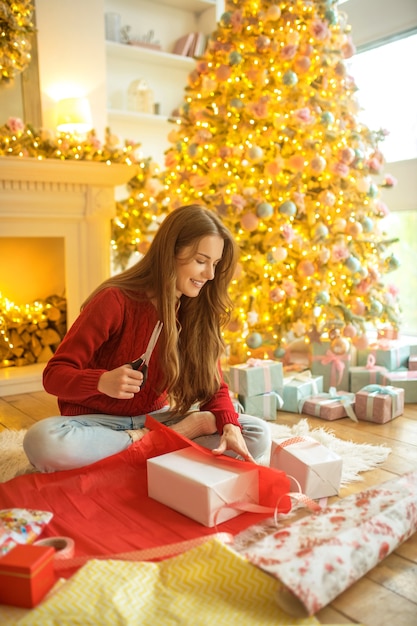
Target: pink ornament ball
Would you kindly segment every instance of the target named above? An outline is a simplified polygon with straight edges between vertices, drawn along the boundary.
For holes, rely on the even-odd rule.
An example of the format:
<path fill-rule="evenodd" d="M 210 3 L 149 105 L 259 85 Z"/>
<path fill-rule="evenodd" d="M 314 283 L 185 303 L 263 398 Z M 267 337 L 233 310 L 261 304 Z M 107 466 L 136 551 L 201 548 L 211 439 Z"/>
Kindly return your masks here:
<path fill-rule="evenodd" d="M 362 234 L 363 230 L 363 227 L 361 223 L 356 221 L 354 222 L 348 222 L 347 226 L 346 227 L 346 232 L 354 238 L 355 238 Z"/>
<path fill-rule="evenodd" d="M 365 335 L 361 335 L 356 337 L 352 340 L 355 346 L 358 350 L 363 350 L 368 348 L 369 343 L 368 339 Z"/>
<path fill-rule="evenodd" d="M 279 247 L 274 250 L 273 249 L 272 255 L 275 260 L 279 262 L 284 261 L 287 257 L 288 253 L 286 249 L 282 247 Z"/>
<path fill-rule="evenodd" d="M 346 337 L 353 339 L 357 335 L 357 331 L 353 324 L 348 324 L 344 327 L 343 331 L 343 335 Z"/>
<path fill-rule="evenodd" d="M 258 217 L 253 213 L 248 213 L 244 215 L 243 215 L 241 219 L 241 227 L 245 230 L 251 232 L 255 231 L 257 229 L 259 222 Z"/>
<path fill-rule="evenodd" d="M 216 72 L 216 76 L 217 80 L 222 82 L 226 81 L 230 78 L 231 74 L 231 70 L 230 66 L 226 65 L 221 65 L 217 68 Z"/>
<path fill-rule="evenodd" d="M 315 267 L 313 263 L 312 262 L 307 260 L 303 260 L 298 264 L 297 269 L 298 274 L 303 277 L 309 277 L 313 275 L 315 271 Z"/>
<path fill-rule="evenodd" d="M 325 159 L 321 156 L 315 156 L 310 162 L 310 167 L 313 173 L 317 173 L 318 174 L 324 171 L 325 168 L 327 163 Z"/>
<path fill-rule="evenodd" d="M 309 57 L 307 56 L 301 56 L 296 58 L 294 62 L 294 66 L 297 72 L 301 74 L 307 72 L 309 69 L 311 65 L 311 61 Z"/>
<path fill-rule="evenodd" d="M 352 301 L 352 302 L 350 307 L 352 312 L 354 315 L 363 316 L 365 313 L 366 308 L 364 303 L 361 299 L 357 298 Z"/>
<path fill-rule="evenodd" d="M 275 21 L 279 19 L 281 15 L 281 9 L 279 5 L 271 5 L 268 9 L 266 13 L 266 20 L 269 21 Z"/>

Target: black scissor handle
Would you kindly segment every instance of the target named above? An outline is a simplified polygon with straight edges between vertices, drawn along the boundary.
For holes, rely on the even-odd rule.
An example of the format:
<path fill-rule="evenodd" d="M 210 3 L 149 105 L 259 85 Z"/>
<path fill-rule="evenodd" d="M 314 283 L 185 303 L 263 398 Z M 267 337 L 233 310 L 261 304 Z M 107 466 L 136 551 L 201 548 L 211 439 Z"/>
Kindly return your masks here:
<path fill-rule="evenodd" d="M 145 383 L 147 378 L 148 368 L 148 367 L 141 357 L 130 363 L 132 369 L 133 369 L 137 371 L 141 371 L 143 375 L 143 381 L 141 386 L 142 388 Z"/>

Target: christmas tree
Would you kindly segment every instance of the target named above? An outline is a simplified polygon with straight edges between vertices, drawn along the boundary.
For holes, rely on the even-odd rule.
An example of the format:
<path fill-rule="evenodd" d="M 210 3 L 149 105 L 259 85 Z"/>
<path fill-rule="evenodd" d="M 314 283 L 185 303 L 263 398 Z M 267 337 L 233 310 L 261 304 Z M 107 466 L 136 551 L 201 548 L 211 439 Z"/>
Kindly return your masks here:
<path fill-rule="evenodd" d="M 159 213 L 185 203 L 202 203 L 218 213 L 233 232 L 241 248 L 241 260 L 230 291 L 235 304 L 232 321 L 225 333 L 225 340 L 239 360 L 249 355 L 281 357 L 290 343 L 299 338 L 309 340 L 342 334 L 359 342 L 368 326 L 388 325 L 398 327 L 399 309 L 395 287 L 385 285 L 384 275 L 399 265 L 390 248 L 393 242 L 383 233 L 381 220 L 389 213 L 379 187 L 393 184 L 389 176 L 379 185 L 374 181 L 385 163 L 379 145 L 386 131 L 372 131 L 357 120 L 359 109 L 354 78 L 349 75 L 348 60 L 355 52 L 346 15 L 339 10 L 336 0 L 282 0 L 230 0 L 204 55 L 198 59 L 189 79 L 170 139 L 172 146 L 167 150 L 164 177 L 167 194 Z"/>

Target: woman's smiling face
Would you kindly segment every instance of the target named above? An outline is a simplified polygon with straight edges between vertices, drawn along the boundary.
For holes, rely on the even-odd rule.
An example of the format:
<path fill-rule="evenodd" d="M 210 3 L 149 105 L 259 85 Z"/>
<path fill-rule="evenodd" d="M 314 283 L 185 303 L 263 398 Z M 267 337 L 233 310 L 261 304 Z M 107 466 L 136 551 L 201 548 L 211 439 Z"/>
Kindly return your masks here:
<path fill-rule="evenodd" d="M 195 297 L 199 295 L 201 289 L 208 280 L 213 280 L 215 273 L 216 266 L 222 257 L 224 246 L 224 242 L 222 238 L 216 235 L 210 235 L 202 238 L 199 242 L 196 251 L 193 246 L 188 246 L 182 249 L 176 259 L 176 269 L 177 277 L 176 286 L 178 298 L 184 295 L 191 297 Z"/>

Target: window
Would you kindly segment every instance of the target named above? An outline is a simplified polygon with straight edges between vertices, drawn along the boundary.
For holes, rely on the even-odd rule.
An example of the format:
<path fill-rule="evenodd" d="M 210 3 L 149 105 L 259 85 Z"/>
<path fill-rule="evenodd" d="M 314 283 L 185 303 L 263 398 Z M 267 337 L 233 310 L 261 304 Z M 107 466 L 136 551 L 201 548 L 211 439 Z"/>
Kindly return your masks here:
<path fill-rule="evenodd" d="M 349 70 L 358 87 L 357 98 L 362 110 L 357 117 L 372 130 L 387 129 L 390 133 L 381 146 L 382 151 L 387 162 L 392 162 L 417 158 L 417 82 L 412 74 L 417 56 L 417 32 L 407 36 L 356 54 L 349 62 Z"/>

